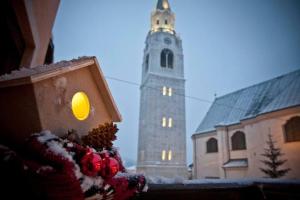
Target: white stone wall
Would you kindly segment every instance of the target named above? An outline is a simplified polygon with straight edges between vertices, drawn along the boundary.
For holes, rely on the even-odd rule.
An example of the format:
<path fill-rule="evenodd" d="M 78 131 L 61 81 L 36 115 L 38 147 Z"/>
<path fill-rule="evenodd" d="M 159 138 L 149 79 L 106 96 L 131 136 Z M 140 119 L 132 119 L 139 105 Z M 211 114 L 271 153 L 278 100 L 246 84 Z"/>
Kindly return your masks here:
<path fill-rule="evenodd" d="M 157 32 L 152 34 L 149 34 L 146 40 L 146 46 L 144 50 L 144 57 L 142 79 L 142 84 L 150 73 L 164 76 L 177 78 L 184 79 L 184 67 L 182 43 L 181 39 L 175 35 L 169 33 L 161 32 Z M 160 67 L 160 57 L 161 51 L 166 48 L 171 50 L 174 54 L 174 65 L 173 69 L 165 68 Z M 148 54 L 149 54 L 149 67 L 147 72 L 145 64 L 146 65 L 145 61 Z M 171 40 L 171 44 L 166 44 L 164 41 L 165 38 L 169 38 Z"/>
<path fill-rule="evenodd" d="M 201 178 L 216 177 L 220 177 L 219 170 L 219 164 L 218 166 L 219 157 L 218 153 L 207 153 L 206 150 L 206 143 L 210 138 L 214 138 L 218 139 L 217 134 L 216 132 L 212 132 L 203 137 L 202 136 L 198 137 L 195 141 L 196 149 L 195 147 L 196 152 L 194 152 L 194 170 L 197 170 L 196 171 L 193 178 Z"/>
<path fill-rule="evenodd" d="M 146 42 L 146 47 L 144 51 L 144 58 L 142 74 L 142 81 L 140 101 L 139 133 L 138 146 L 138 157 L 137 170 L 151 176 L 159 176 L 171 177 L 180 176 L 187 177 L 186 156 L 186 136 L 185 113 L 185 85 L 184 74 L 183 57 L 181 41 L 176 35 L 164 32 L 156 32 L 154 33 L 149 33 Z M 173 69 L 160 67 L 160 57 L 161 51 L 166 48 L 170 49 L 174 55 L 174 64 Z M 173 122 L 171 128 L 167 127 L 162 127 L 162 117 L 171 118 Z M 172 151 L 172 160 L 162 160 L 162 150 Z M 168 88 L 172 88 L 172 96 L 162 95 L 162 89 L 165 85 Z M 146 58 L 149 54 L 149 60 L 148 69 L 146 69 Z M 165 43 L 165 38 L 171 39 L 171 44 Z"/>

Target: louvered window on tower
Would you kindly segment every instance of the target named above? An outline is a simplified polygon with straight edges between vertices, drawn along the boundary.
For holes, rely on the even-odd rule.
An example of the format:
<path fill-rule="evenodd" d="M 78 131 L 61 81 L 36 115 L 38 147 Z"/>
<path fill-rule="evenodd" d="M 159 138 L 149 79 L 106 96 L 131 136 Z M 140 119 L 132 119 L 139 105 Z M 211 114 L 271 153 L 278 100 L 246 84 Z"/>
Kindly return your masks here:
<path fill-rule="evenodd" d="M 147 72 L 149 68 L 149 54 L 147 54 L 145 62 L 145 71 Z"/>
<path fill-rule="evenodd" d="M 174 56 L 172 51 L 168 49 L 163 49 L 161 53 L 161 67 L 165 68 L 168 67 L 168 68 L 173 69 L 173 62 Z"/>
<path fill-rule="evenodd" d="M 163 117 L 162 120 L 162 127 L 166 127 L 167 123 L 167 121 L 166 117 Z"/>

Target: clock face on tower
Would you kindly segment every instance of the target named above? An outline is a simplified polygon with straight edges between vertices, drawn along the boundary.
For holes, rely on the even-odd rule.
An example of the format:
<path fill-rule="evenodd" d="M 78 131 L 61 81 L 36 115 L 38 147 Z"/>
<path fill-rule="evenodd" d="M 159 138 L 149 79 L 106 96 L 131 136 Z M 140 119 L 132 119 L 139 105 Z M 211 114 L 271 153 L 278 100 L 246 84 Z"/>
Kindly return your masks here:
<path fill-rule="evenodd" d="M 172 42 L 170 38 L 167 37 L 165 38 L 164 39 L 165 44 L 170 45 Z"/>

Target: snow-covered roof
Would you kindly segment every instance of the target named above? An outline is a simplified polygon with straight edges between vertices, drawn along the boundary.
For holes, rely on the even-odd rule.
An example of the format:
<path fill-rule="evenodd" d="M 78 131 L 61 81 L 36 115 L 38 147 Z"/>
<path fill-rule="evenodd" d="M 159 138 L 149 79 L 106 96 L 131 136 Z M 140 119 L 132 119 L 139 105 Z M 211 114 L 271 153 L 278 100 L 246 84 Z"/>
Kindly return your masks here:
<path fill-rule="evenodd" d="M 224 167 L 222 168 L 239 168 L 248 167 L 248 160 L 246 159 L 233 159 L 231 160 L 230 160 L 222 166 Z"/>
<path fill-rule="evenodd" d="M 48 64 L 38 66 L 31 68 L 27 68 L 23 67 L 18 70 L 11 71 L 10 74 L 5 74 L 1 76 L 0 77 L 0 82 L 1 84 L 5 82 L 10 82 L 13 80 L 20 80 L 23 78 L 36 76 L 40 76 L 51 73 L 51 72 L 55 71 L 66 72 L 66 70 L 70 70 L 74 68 L 75 64 L 77 66 L 84 63 L 86 65 L 91 64 L 86 61 L 95 62 L 92 60 L 96 57 L 78 57 L 80 58 L 69 60 L 71 61 L 65 61 L 65 60 L 55 63 L 47 65 Z"/>
<path fill-rule="evenodd" d="M 197 129 L 195 134 L 201 134 L 216 130 L 216 126 L 224 126 L 236 124 L 243 120 L 256 117 L 256 116 L 267 113 L 300 105 L 300 69 L 267 81 L 248 87 L 226 95 L 216 98 L 209 110 Z"/>
<path fill-rule="evenodd" d="M 35 83 L 43 80 L 77 70 L 87 67 L 90 70 L 96 85 L 103 100 L 109 111 L 113 121 L 116 122 L 121 122 L 122 118 L 111 94 L 106 81 L 103 73 L 100 68 L 99 64 L 96 57 L 79 57 L 78 59 L 74 59 L 69 61 L 62 61 L 48 65 L 43 65 L 32 68 L 22 68 L 18 70 L 13 71 L 9 74 L 7 74 L 0 76 L 0 89 L 9 87 Z"/>

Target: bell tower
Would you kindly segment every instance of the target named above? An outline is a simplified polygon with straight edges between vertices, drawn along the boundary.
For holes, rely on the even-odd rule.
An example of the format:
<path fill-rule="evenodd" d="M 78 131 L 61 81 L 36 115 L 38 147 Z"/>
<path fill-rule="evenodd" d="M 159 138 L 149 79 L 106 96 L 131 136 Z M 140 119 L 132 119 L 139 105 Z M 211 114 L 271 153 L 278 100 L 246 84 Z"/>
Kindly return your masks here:
<path fill-rule="evenodd" d="M 144 173 L 149 176 L 177 177 L 176 176 L 186 177 L 186 136 L 185 113 L 185 85 L 183 56 L 182 41 L 175 31 L 175 15 L 172 11 L 168 0 L 158 0 L 156 8 L 151 15 L 151 27 L 146 39 L 144 53 L 142 69 L 142 83 L 140 89 L 140 105 L 139 128 L 137 170 Z"/>

